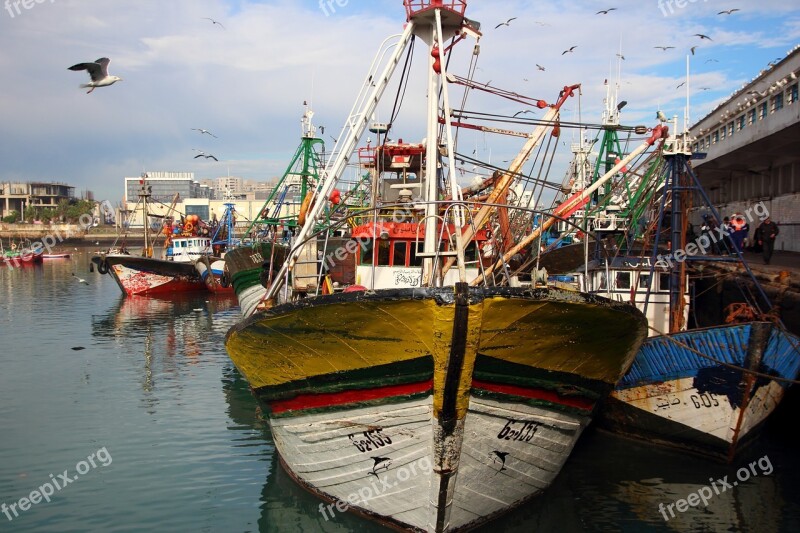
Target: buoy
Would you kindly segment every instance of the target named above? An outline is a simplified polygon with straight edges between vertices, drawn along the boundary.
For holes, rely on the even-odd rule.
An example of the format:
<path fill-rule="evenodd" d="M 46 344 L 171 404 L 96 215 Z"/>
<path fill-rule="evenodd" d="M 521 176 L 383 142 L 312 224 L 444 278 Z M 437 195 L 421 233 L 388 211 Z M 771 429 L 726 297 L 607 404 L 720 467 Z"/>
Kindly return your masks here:
<path fill-rule="evenodd" d="M 312 205 L 313 191 L 309 191 L 301 204 L 299 213 L 298 218 L 298 224 L 302 226 L 305 224 L 306 216 L 308 211 Z"/>

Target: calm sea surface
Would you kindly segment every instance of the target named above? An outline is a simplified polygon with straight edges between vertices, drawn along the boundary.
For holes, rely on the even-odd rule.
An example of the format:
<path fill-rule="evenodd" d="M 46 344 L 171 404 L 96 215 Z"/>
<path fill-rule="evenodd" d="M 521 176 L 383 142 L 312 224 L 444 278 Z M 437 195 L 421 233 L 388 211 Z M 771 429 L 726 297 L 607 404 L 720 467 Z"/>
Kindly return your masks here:
<path fill-rule="evenodd" d="M 0 265 L 0 505 L 0 531 L 190 531 L 194 532 L 351 531 L 382 531 L 381 527 L 344 513 L 327 521 L 318 511 L 320 501 L 295 485 L 279 467 L 271 435 L 250 392 L 224 351 L 224 335 L 240 316 L 235 299 L 200 294 L 168 299 L 124 298 L 112 278 L 89 272 L 89 251 L 84 249 L 68 260 L 47 260 L 43 266 L 13 269 Z M 491 524 L 483 531 L 800 531 L 800 463 L 798 442 L 789 436 L 790 425 L 797 426 L 797 390 L 793 392 L 771 420 L 758 444 L 733 465 L 724 465 L 625 440 L 589 428 L 553 486 L 541 498 Z M 665 521 L 658 508 L 702 490 L 718 479 L 736 480 L 738 468 L 761 458 L 748 480 L 711 497 L 707 506 L 692 508 Z M 49 501 L 19 501 L 43 485 Z M 72 276 L 73 272 L 89 282 L 85 285 Z"/>

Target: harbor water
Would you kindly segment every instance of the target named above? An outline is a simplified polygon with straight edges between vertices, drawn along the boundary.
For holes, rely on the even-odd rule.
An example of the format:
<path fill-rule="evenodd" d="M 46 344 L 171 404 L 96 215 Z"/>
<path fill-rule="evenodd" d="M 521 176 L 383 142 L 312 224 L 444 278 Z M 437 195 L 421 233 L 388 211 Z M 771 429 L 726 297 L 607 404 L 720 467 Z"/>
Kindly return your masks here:
<path fill-rule="evenodd" d="M 235 298 L 202 293 L 164 298 L 124 298 L 111 277 L 89 272 L 90 251 L 84 248 L 66 260 L 46 260 L 42 265 L 20 268 L 0 267 L 0 524 L 0 531 L 76 531 L 309 532 L 384 531 L 381 526 L 330 507 L 294 483 L 281 468 L 264 415 L 224 350 L 224 334 L 240 318 Z M 612 436 L 590 426 L 551 488 L 544 495 L 483 527 L 481 531 L 786 531 L 800 531 L 800 448 L 790 434 L 797 418 L 797 391 L 792 391 L 765 427 L 763 436 L 730 465 Z"/>

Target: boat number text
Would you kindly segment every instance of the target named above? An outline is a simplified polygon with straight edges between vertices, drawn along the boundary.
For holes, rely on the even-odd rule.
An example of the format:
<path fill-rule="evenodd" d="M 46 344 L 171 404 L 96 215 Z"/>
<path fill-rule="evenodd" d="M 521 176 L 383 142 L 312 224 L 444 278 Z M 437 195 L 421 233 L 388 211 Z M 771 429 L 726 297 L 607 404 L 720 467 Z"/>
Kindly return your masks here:
<path fill-rule="evenodd" d="M 251 261 L 255 264 L 260 264 L 264 262 L 264 260 L 261 254 L 257 252 L 251 255 L 250 256 Z"/>
<path fill-rule="evenodd" d="M 516 441 L 530 442 L 537 430 L 540 424 L 535 422 L 529 422 L 512 420 L 508 420 L 505 426 L 500 431 L 497 436 L 498 439 Z"/>
<path fill-rule="evenodd" d="M 719 406 L 719 402 L 714 394 L 708 393 L 702 393 L 698 395 L 692 394 L 690 398 L 695 408 L 699 408 L 703 407 L 707 408 Z"/>
<path fill-rule="evenodd" d="M 356 448 L 361 452 L 366 452 L 376 450 L 392 443 L 392 439 L 382 433 L 381 429 L 371 429 L 373 430 L 364 431 L 361 435 L 351 434 L 347 435 Z"/>

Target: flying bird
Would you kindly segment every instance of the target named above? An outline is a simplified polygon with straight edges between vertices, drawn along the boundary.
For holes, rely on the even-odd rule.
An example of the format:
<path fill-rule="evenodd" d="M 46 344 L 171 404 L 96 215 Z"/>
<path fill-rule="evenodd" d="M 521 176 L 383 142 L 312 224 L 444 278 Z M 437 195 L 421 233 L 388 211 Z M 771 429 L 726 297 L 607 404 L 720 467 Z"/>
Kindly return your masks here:
<path fill-rule="evenodd" d="M 79 88 L 90 88 L 87 94 L 91 93 L 95 88 L 108 86 L 122 79 L 116 76 L 110 76 L 108 73 L 108 65 L 110 62 L 110 58 L 100 58 L 91 63 L 83 63 L 75 64 L 67 69 L 75 71 L 85 70 L 89 73 L 91 81 L 87 84 L 81 84 Z"/>
<path fill-rule="evenodd" d="M 709 87 L 701 87 L 700 90 L 704 91 L 712 89 Z"/>
<path fill-rule="evenodd" d="M 573 45 L 575 46 L 572 46 L 568 49 L 562 52 L 562 55 L 564 55 L 567 53 L 573 52 L 576 47 L 577 49 L 577 45 Z"/>
<path fill-rule="evenodd" d="M 611 11 L 618 9 L 616 8 L 607 8 L 609 9 L 599 11 L 595 14 L 607 14 Z"/>
<path fill-rule="evenodd" d="M 625 59 L 624 55 L 618 53 L 615 55 L 623 60 L 625 60 Z"/>
<path fill-rule="evenodd" d="M 522 110 L 524 111 L 519 111 L 514 114 L 513 117 L 515 117 L 521 114 L 527 113 L 531 113 L 531 111 L 529 110 Z"/>
<path fill-rule="evenodd" d="M 739 10 L 741 9 L 735 8 L 734 9 L 726 10 L 721 11 L 716 14 L 720 15 L 725 14 L 729 15 L 737 11 L 741 11 Z"/>
<path fill-rule="evenodd" d="M 545 67 L 542 66 L 538 64 L 536 64 L 537 69 L 541 71 L 545 71 Z"/>
<path fill-rule="evenodd" d="M 506 22 L 503 22 L 499 24 L 495 27 L 495 29 L 499 28 L 502 26 L 510 26 L 510 22 L 516 19 L 516 17 L 511 17 L 513 18 L 509 18 Z"/>
<path fill-rule="evenodd" d="M 200 132 L 202 134 L 208 134 L 215 138 L 219 138 L 208 130 L 200 128 L 192 128 L 192 130 Z"/>
<path fill-rule="evenodd" d="M 76 278 L 76 280 L 80 283 L 89 285 L 88 284 L 88 282 L 86 280 L 75 275 L 75 273 L 72 273 L 72 276 Z"/>
<path fill-rule="evenodd" d="M 654 46 L 654 48 L 658 48 L 663 50 L 661 51 L 667 51 L 665 50 L 676 48 L 673 46 Z"/>
<path fill-rule="evenodd" d="M 194 157 L 195 159 L 201 157 L 208 159 L 210 158 L 216 160 L 214 161 L 218 161 L 218 160 L 214 155 L 210 154 L 206 154 L 204 151 L 196 150 L 196 151 L 200 152 L 195 156 Z"/>
<path fill-rule="evenodd" d="M 704 62 L 706 63 L 713 62 L 719 62 L 718 60 L 714 59 L 708 59 Z"/>
<path fill-rule="evenodd" d="M 222 28 L 225 29 L 225 27 L 219 22 L 211 18 L 207 17 L 203 17 L 203 19 L 208 20 L 212 22 L 212 25 L 218 25 Z"/>
<path fill-rule="evenodd" d="M 706 39 L 711 41 L 714 40 L 709 37 L 709 36 L 702 34 L 694 34 L 694 36 L 697 36 L 701 38 L 702 39 Z"/>
<path fill-rule="evenodd" d="M 676 89 L 681 87 L 681 86 L 685 85 L 686 82 L 685 81 L 681 83 L 677 86 L 676 85 Z"/>
<path fill-rule="evenodd" d="M 695 51 L 697 47 L 698 46 L 694 46 L 690 48 L 691 54 L 694 55 L 695 55 Z"/>

